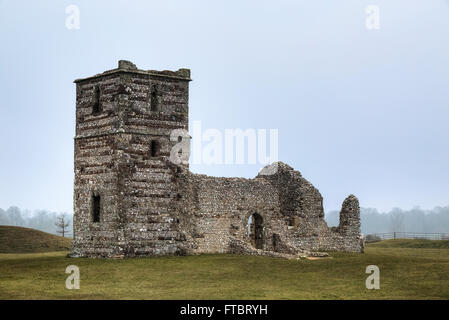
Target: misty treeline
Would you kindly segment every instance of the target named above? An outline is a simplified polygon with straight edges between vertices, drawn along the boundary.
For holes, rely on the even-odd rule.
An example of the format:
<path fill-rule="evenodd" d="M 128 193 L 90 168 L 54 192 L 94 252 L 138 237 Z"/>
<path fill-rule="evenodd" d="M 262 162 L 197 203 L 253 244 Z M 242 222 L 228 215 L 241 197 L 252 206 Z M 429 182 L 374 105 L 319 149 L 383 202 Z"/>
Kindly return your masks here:
<path fill-rule="evenodd" d="M 404 210 L 397 208 L 385 213 L 379 213 L 377 209 L 369 208 L 361 208 L 361 224 L 362 234 L 382 233 L 393 232 L 406 232 L 429 233 L 449 233 L 449 206 L 444 207 L 436 207 L 431 210 L 424 210 L 418 207 L 408 210 Z M 339 223 L 339 211 L 332 211 L 325 214 L 325 218 L 329 226 L 337 226 Z"/>
<path fill-rule="evenodd" d="M 72 236 L 73 214 L 63 213 L 51 212 L 44 210 L 37 210 L 33 211 L 27 210 L 22 210 L 17 207 L 13 206 L 6 210 L 0 209 L 0 225 L 20 226 L 30 228 L 37 229 L 48 233 L 57 234 L 58 229 L 60 229 L 56 224 L 59 220 L 60 217 L 64 215 L 65 223 L 69 222 L 68 231 L 69 231 L 68 236 Z"/>

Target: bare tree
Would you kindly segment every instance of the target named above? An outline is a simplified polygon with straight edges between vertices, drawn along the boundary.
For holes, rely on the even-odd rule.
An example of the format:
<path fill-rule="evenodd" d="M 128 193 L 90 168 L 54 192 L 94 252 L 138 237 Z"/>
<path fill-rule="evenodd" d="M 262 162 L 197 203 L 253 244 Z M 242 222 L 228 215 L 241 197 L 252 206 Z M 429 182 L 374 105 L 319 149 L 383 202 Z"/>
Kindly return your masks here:
<path fill-rule="evenodd" d="M 58 217 L 56 222 L 55 223 L 55 224 L 57 227 L 58 228 L 56 232 L 64 237 L 69 233 L 68 226 L 69 228 L 70 222 L 71 221 L 67 221 L 64 214 Z"/>

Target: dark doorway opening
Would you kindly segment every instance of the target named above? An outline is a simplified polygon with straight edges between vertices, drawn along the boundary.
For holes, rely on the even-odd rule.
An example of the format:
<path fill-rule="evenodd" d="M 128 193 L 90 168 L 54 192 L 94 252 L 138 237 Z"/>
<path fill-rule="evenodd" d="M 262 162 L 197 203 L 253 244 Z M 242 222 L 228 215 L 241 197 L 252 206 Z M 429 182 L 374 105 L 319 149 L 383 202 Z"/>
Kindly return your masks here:
<path fill-rule="evenodd" d="M 264 245 L 263 232 L 263 220 L 262 216 L 257 213 L 255 213 L 249 217 L 248 222 L 248 234 L 250 239 L 251 245 L 258 249 L 263 249 Z"/>

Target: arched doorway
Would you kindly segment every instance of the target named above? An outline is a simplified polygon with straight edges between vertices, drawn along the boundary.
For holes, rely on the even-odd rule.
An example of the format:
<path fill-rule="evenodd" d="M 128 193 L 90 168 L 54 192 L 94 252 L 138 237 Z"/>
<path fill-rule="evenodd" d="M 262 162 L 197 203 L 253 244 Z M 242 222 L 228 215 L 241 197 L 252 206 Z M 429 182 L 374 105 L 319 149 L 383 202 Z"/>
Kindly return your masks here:
<path fill-rule="evenodd" d="M 263 219 L 261 215 L 257 213 L 254 213 L 249 217 L 248 222 L 248 234 L 250 241 L 251 245 L 258 249 L 263 249 L 264 240 L 263 237 Z"/>

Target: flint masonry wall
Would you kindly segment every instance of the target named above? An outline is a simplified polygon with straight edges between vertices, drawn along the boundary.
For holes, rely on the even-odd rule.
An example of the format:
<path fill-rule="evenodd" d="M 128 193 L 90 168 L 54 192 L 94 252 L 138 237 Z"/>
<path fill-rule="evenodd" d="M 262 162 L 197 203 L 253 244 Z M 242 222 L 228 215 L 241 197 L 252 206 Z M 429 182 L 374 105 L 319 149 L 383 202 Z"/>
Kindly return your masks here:
<path fill-rule="evenodd" d="M 360 234 L 360 219 L 358 200 L 352 195 L 343 202 L 339 228 L 328 228 L 325 221 L 321 195 L 315 187 L 289 166 L 280 162 L 267 167 L 254 179 L 210 177 L 191 173 L 186 165 L 176 165 L 169 161 L 170 152 L 178 140 L 169 138 L 174 129 L 188 130 L 188 86 L 191 71 L 182 68 L 176 72 L 139 70 L 130 62 L 120 60 L 118 68 L 84 79 L 76 80 L 77 94 L 75 152 L 74 219 L 74 238 L 71 256 L 112 257 L 147 255 L 186 254 L 228 252 L 248 254 L 263 254 L 269 252 L 288 254 L 296 254 L 305 250 L 314 251 L 332 250 L 360 252 L 364 250 Z"/>
<path fill-rule="evenodd" d="M 261 215 L 263 222 L 263 243 L 262 250 L 290 254 L 295 254 L 302 251 L 346 251 L 359 252 L 363 251 L 363 242 L 361 242 L 358 200 L 352 195 L 345 200 L 341 213 L 341 225 L 337 228 L 329 228 L 325 222 L 321 195 L 317 189 L 301 176 L 302 175 L 281 161 L 270 166 L 277 168 L 274 174 L 259 174 L 255 179 L 229 178 L 219 178 L 193 174 L 187 171 L 177 175 L 178 191 L 185 196 L 180 203 L 180 217 L 185 220 L 182 225 L 187 239 L 185 245 L 189 246 L 185 251 L 194 253 L 213 252 L 221 252 L 254 253 L 251 247 L 246 246 L 252 242 L 248 230 L 248 218 L 255 214 Z"/>
<path fill-rule="evenodd" d="M 265 229 L 268 237 L 277 228 L 279 212 L 278 201 L 278 195 L 275 188 L 266 179 L 219 178 L 193 174 L 186 172 L 182 178 L 182 185 L 180 189 L 185 196 L 181 206 L 181 215 L 186 220 L 183 225 L 190 247 L 190 252 L 199 253 L 230 252 L 230 238 L 233 237 L 246 242 L 250 241 L 248 237 L 248 220 L 251 215 L 258 213 L 263 217 Z M 271 250 L 271 243 L 267 242 L 264 249 Z"/>

